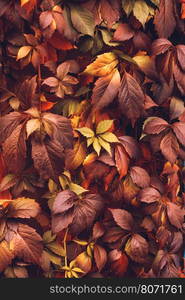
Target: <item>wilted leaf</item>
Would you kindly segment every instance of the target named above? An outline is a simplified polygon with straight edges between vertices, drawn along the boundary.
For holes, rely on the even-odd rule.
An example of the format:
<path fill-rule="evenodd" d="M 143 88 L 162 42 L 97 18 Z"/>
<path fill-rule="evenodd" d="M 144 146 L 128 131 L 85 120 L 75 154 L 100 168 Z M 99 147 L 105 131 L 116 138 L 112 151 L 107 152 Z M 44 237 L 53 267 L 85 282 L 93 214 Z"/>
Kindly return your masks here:
<path fill-rule="evenodd" d="M 95 25 L 93 16 L 91 12 L 81 6 L 80 8 L 79 6 L 72 4 L 74 5 L 70 5 L 71 13 L 71 18 L 74 28 L 81 33 L 89 35 L 93 37 L 94 35 L 94 31 Z"/>
<path fill-rule="evenodd" d="M 40 212 L 40 208 L 38 204 L 34 199 L 27 198 L 21 197 L 23 198 L 18 198 L 13 200 L 10 204 L 8 208 L 8 217 L 15 218 L 31 218 L 36 217 L 39 212 Z"/>
<path fill-rule="evenodd" d="M 145 238 L 138 234 L 133 234 L 131 238 L 127 241 L 125 248 L 125 250 L 127 254 L 132 260 L 136 262 L 143 263 L 146 259 L 148 254 L 149 248 L 149 246 Z"/>
<path fill-rule="evenodd" d="M 133 14 L 136 18 L 137 19 L 138 19 L 140 23 L 144 26 L 146 22 L 149 15 L 149 13 L 150 11 L 148 6 L 144 0 L 138 0 L 140 1 L 136 1 L 133 8 Z"/>
<path fill-rule="evenodd" d="M 127 211 L 123 209 L 109 209 L 111 212 L 115 221 L 119 227 L 120 226 L 123 229 L 129 231 L 131 231 L 133 226 L 134 221 L 132 215 Z"/>
<path fill-rule="evenodd" d="M 97 267 L 99 271 L 101 271 L 106 263 L 107 259 L 107 254 L 105 249 L 99 245 L 95 244 L 94 247 L 94 256 Z"/>
<path fill-rule="evenodd" d="M 179 153 L 179 145 L 175 136 L 172 132 L 170 132 L 164 136 L 161 141 L 160 146 L 161 151 L 167 160 L 171 162 L 171 163 L 175 163 L 176 160 Z"/>
<path fill-rule="evenodd" d="M 149 186 L 150 182 L 150 177 L 146 170 L 143 169 L 143 168 L 136 166 L 132 167 L 131 167 L 130 171 L 130 175 L 132 179 L 133 182 L 137 185 L 142 188 L 144 188 L 148 186 Z"/>

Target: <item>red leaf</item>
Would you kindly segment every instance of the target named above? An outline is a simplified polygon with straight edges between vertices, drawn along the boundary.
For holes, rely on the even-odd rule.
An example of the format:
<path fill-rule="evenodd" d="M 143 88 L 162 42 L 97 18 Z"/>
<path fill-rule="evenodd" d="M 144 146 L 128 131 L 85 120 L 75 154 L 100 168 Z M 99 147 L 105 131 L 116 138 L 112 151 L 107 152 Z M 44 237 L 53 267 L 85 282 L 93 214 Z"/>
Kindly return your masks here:
<path fill-rule="evenodd" d="M 156 117 L 151 117 L 147 119 L 144 124 L 144 128 L 143 128 L 145 133 L 150 134 L 158 134 L 164 130 L 168 127 L 169 127 L 169 124 L 163 119 Z"/>
<path fill-rule="evenodd" d="M 130 160 L 127 154 L 122 146 L 118 145 L 116 145 L 115 148 L 115 158 L 116 166 L 120 175 L 120 179 L 121 179 L 127 174 L 129 162 Z"/>
<path fill-rule="evenodd" d="M 176 48 L 176 50 L 178 62 L 183 72 L 184 71 L 185 73 L 185 45 L 177 45 Z"/>
<path fill-rule="evenodd" d="M 172 202 L 168 202 L 167 205 L 167 213 L 170 223 L 179 229 L 181 229 L 183 225 L 185 213 L 185 209 L 180 207 L 173 203 Z"/>
<path fill-rule="evenodd" d="M 173 47 L 172 43 L 167 39 L 161 38 L 160 39 L 156 39 L 152 44 L 152 54 L 155 55 L 163 54 L 164 53 Z"/>
<path fill-rule="evenodd" d="M 99 271 L 101 271 L 105 265 L 107 260 L 107 253 L 105 249 L 99 245 L 95 244 L 94 247 L 94 256 L 97 267 Z"/>
<path fill-rule="evenodd" d="M 148 186 L 149 186 L 150 182 L 150 177 L 147 172 L 147 171 L 140 167 L 136 166 L 135 167 L 131 167 L 130 171 L 130 175 L 134 183 L 138 186 L 142 188 L 144 188 Z"/>
<path fill-rule="evenodd" d="M 119 277 L 123 277 L 127 270 L 128 266 L 128 259 L 125 253 L 122 253 L 122 252 L 115 249 L 116 250 L 112 250 L 109 254 L 109 258 L 111 261 L 111 269 L 115 275 Z"/>
<path fill-rule="evenodd" d="M 130 39 L 134 36 L 134 32 L 132 28 L 128 25 L 130 24 L 122 23 L 120 24 L 119 24 L 115 32 L 114 33 L 113 40 L 118 41 L 122 41 L 122 42 Z"/>
<path fill-rule="evenodd" d="M 174 1 L 162 0 L 160 1 L 159 10 L 160 11 L 156 11 L 156 13 L 154 19 L 155 28 L 160 38 L 168 38 L 173 32 L 176 26 L 176 23 L 174 9 Z"/>
<path fill-rule="evenodd" d="M 118 99 L 122 112 L 130 119 L 131 119 L 132 126 L 134 126 L 136 120 L 143 114 L 144 106 L 144 95 L 142 90 L 139 84 L 134 77 L 132 77 L 129 73 L 125 72 L 122 78 L 121 82 L 121 86 L 119 90 Z"/>
<path fill-rule="evenodd" d="M 155 189 L 151 187 L 148 187 L 144 189 L 140 192 L 139 196 L 140 200 L 141 201 L 147 203 L 151 203 L 159 201 L 161 197 L 160 193 Z"/>
<path fill-rule="evenodd" d="M 138 234 L 133 234 L 131 238 L 128 240 L 126 245 L 125 248 L 126 253 L 128 254 L 133 261 L 141 263 L 145 262 L 148 254 L 149 248 L 148 242 L 147 242 L 145 238 Z"/>
<path fill-rule="evenodd" d="M 181 122 L 175 122 L 177 123 L 173 123 L 172 128 L 175 134 L 179 141 L 179 142 L 185 146 L 185 123 Z"/>
<path fill-rule="evenodd" d="M 127 211 L 123 209 L 109 209 L 112 214 L 114 219 L 118 226 L 119 226 L 123 229 L 129 231 L 131 231 L 134 223 L 134 220 L 131 214 Z"/>
<path fill-rule="evenodd" d="M 171 162 L 171 163 L 175 163 L 176 160 L 179 153 L 179 145 L 175 136 L 172 132 L 170 132 L 164 136 L 161 141 L 160 146 L 161 151 L 167 160 Z"/>

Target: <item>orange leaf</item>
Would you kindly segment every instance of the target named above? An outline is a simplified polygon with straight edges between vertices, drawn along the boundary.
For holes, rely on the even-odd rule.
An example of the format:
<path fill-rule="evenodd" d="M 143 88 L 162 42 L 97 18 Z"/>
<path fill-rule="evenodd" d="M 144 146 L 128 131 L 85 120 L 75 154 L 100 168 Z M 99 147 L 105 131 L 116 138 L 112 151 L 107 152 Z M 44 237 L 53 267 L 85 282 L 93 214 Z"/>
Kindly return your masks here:
<path fill-rule="evenodd" d="M 47 101 L 48 102 L 42 102 L 41 105 L 41 110 L 43 111 L 47 111 L 51 109 L 55 104 L 55 102 L 51 102 Z"/>

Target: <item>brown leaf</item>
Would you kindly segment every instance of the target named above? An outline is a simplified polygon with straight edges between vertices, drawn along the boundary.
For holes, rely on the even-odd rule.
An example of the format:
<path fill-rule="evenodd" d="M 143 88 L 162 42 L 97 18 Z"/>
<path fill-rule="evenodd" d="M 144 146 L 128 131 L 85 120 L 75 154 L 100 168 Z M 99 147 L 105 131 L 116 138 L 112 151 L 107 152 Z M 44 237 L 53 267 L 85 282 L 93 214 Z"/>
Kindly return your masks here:
<path fill-rule="evenodd" d="M 104 204 L 102 198 L 97 194 L 85 194 L 81 199 L 77 197 L 77 195 L 72 192 L 63 191 L 57 197 L 54 202 L 52 210 L 53 217 L 52 218 L 52 224 L 53 232 L 58 232 L 70 225 L 70 230 L 74 235 L 78 234 L 86 228 L 89 228 L 102 209 Z M 65 206 L 60 208 L 61 203 L 65 203 Z M 64 199 L 62 198 L 64 194 Z M 60 211 L 60 213 L 57 212 Z"/>
<path fill-rule="evenodd" d="M 115 158 L 116 166 L 120 175 L 120 179 L 124 177 L 127 173 L 130 160 L 126 152 L 122 146 L 118 145 L 116 145 L 115 148 Z"/>
<path fill-rule="evenodd" d="M 145 187 L 149 186 L 150 182 L 150 177 L 146 170 L 143 169 L 143 168 L 136 166 L 135 167 L 131 167 L 130 171 L 130 175 L 132 179 L 133 182 L 138 186 L 142 188 L 147 188 Z"/>
<path fill-rule="evenodd" d="M 167 205 L 167 213 L 170 223 L 179 229 L 181 229 L 183 225 L 184 220 L 185 212 L 184 208 L 181 208 L 175 204 L 171 202 L 168 202 Z"/>
<path fill-rule="evenodd" d="M 34 165 L 40 175 L 43 179 L 47 179 L 51 178 L 55 180 L 58 174 L 59 175 L 60 175 L 64 166 L 64 150 L 62 146 L 59 142 L 53 140 L 51 141 L 42 142 L 37 141 L 33 138 L 31 142 L 32 144 L 32 156 L 34 163 Z"/>
<path fill-rule="evenodd" d="M 139 146 L 137 142 L 133 137 L 127 136 L 120 136 L 119 139 L 120 142 L 129 156 L 131 158 L 135 158 L 135 159 L 137 158 L 139 153 L 138 152 Z"/>
<path fill-rule="evenodd" d="M 12 201 L 9 206 L 8 209 L 8 214 L 7 216 L 11 218 L 31 218 L 36 217 L 40 210 L 40 208 L 38 204 L 34 199 L 27 198 L 21 197 L 23 198 L 18 198 Z"/>
<path fill-rule="evenodd" d="M 181 116 L 185 110 L 184 101 L 179 98 L 175 97 L 172 97 L 171 101 L 170 102 L 170 119 L 172 120 L 177 118 Z"/>
<path fill-rule="evenodd" d="M 14 254 L 10 249 L 8 243 L 4 240 L 0 242 L 0 258 L 1 256 L 0 263 L 0 272 L 2 272 L 11 262 L 15 255 Z"/>
<path fill-rule="evenodd" d="M 105 265 L 107 261 L 107 254 L 106 250 L 101 246 L 96 244 L 94 246 L 94 257 L 98 270 L 101 271 Z"/>
<path fill-rule="evenodd" d="M 109 254 L 109 258 L 112 262 L 111 263 L 111 269 L 116 276 L 121 277 L 126 273 L 128 266 L 129 262 L 127 257 L 125 253 L 122 253 L 122 252 L 115 249 L 116 250 L 112 250 Z"/>
<path fill-rule="evenodd" d="M 86 157 L 87 153 L 86 148 L 86 143 L 84 142 L 77 141 L 75 144 L 73 149 L 72 150 L 70 149 L 66 151 L 66 159 L 65 163 L 66 169 L 70 170 L 74 170 L 78 168 L 84 161 Z"/>
<path fill-rule="evenodd" d="M 175 136 L 172 132 L 167 133 L 162 139 L 160 144 L 160 148 L 162 153 L 165 157 L 166 159 L 172 163 L 176 163 L 175 162 L 179 153 L 179 145 Z"/>
<path fill-rule="evenodd" d="M 185 146 L 185 123 L 181 122 L 175 122 L 177 123 L 173 123 L 172 128 L 177 138 L 181 144 Z"/>
<path fill-rule="evenodd" d="M 92 98 L 92 102 L 95 106 L 95 109 L 101 109 L 107 106 L 113 101 L 117 94 L 120 86 L 120 74 L 118 70 L 116 68 L 116 70 L 106 76 L 100 78 L 95 82 L 95 86 L 93 90 Z"/>
<path fill-rule="evenodd" d="M 167 39 L 163 38 L 159 38 L 161 39 L 156 39 L 152 44 L 152 54 L 155 55 L 163 54 L 164 53 L 173 47 L 172 43 Z"/>
<path fill-rule="evenodd" d="M 93 227 L 93 239 L 95 239 L 95 240 L 101 237 L 102 237 L 103 233 L 104 235 L 105 230 L 102 224 L 100 223 L 102 222 L 96 222 Z"/>
<path fill-rule="evenodd" d="M 149 117 L 145 122 L 143 127 L 144 133 L 149 134 L 158 134 L 164 130 L 169 127 L 169 125 L 164 119 L 157 117 Z"/>
<path fill-rule="evenodd" d="M 3 144 L 3 156 L 7 165 L 7 167 L 8 171 L 16 174 L 21 172 L 24 168 L 25 167 L 26 151 L 26 134 L 25 127 L 22 123 L 14 129 L 12 133 L 6 140 Z"/>
<path fill-rule="evenodd" d="M 140 86 L 134 77 L 132 77 L 129 73 L 125 72 L 122 78 L 121 82 L 121 86 L 119 90 L 118 99 L 122 112 L 130 119 L 131 119 L 132 126 L 134 125 L 136 120 L 143 114 L 144 104 L 144 95 L 142 90 Z"/>
<path fill-rule="evenodd" d="M 141 191 L 139 195 L 140 202 L 141 201 L 147 203 L 151 203 L 159 201 L 161 197 L 160 193 L 155 189 L 151 187 L 148 187 L 142 190 Z"/>
<path fill-rule="evenodd" d="M 176 48 L 176 50 L 178 62 L 183 72 L 184 71 L 185 73 L 185 45 L 177 45 Z"/>
<path fill-rule="evenodd" d="M 134 220 L 131 214 L 127 211 L 123 209 L 109 209 L 112 214 L 114 219 L 118 226 L 119 226 L 123 229 L 129 231 L 131 231 L 133 227 L 134 221 Z"/>
<path fill-rule="evenodd" d="M 42 251 L 43 247 L 41 243 L 42 239 L 38 233 L 31 227 L 27 225 L 16 223 L 9 222 L 8 225 L 8 230 L 5 237 L 6 241 L 10 243 L 12 249 L 14 254 L 25 261 L 26 262 L 28 262 L 36 264 L 38 263 L 41 256 Z"/>
<path fill-rule="evenodd" d="M 127 241 L 127 243 L 125 247 L 125 250 L 128 256 L 130 256 L 131 259 L 136 262 L 143 263 L 145 260 L 146 262 L 147 254 L 148 256 L 149 247 L 148 243 L 145 238 L 138 234 L 133 234 L 131 238 Z"/>
<path fill-rule="evenodd" d="M 176 83 L 178 88 L 181 93 L 182 97 L 183 96 L 185 95 L 185 77 L 184 75 L 185 73 L 181 71 L 177 64 L 174 64 L 174 72 L 173 72 Z"/>
<path fill-rule="evenodd" d="M 113 40 L 118 41 L 122 41 L 122 42 L 130 39 L 134 36 L 134 32 L 132 28 L 128 25 L 130 24 L 122 23 L 120 24 L 119 24 L 115 32 L 114 33 Z"/>
<path fill-rule="evenodd" d="M 156 11 L 156 13 L 154 19 L 155 28 L 160 38 L 168 38 L 173 32 L 176 26 L 176 23 L 174 9 L 174 1 L 162 0 L 160 1 L 159 10 L 160 11 Z"/>

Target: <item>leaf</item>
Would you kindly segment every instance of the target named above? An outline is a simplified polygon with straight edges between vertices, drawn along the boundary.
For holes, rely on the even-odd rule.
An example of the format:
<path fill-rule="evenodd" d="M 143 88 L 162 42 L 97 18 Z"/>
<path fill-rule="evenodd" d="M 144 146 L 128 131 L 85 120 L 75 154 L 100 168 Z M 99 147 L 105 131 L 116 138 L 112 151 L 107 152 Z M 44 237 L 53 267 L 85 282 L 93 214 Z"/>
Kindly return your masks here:
<path fill-rule="evenodd" d="M 148 6 L 144 0 L 139 0 L 134 3 L 133 12 L 133 14 L 140 23 L 144 26 L 147 21 L 149 14 L 150 11 Z"/>
<path fill-rule="evenodd" d="M 75 29 L 81 33 L 89 35 L 93 37 L 94 35 L 94 31 L 95 27 L 94 20 L 92 13 L 88 10 L 84 8 L 81 6 L 76 5 L 72 4 L 74 5 L 70 5 L 71 15 L 71 20 Z"/>
<path fill-rule="evenodd" d="M 119 145 L 116 145 L 115 150 L 115 158 L 116 166 L 120 175 L 120 179 L 121 179 L 125 176 L 126 176 L 128 171 L 129 161 L 130 161 L 128 156 L 123 147 Z"/>
<path fill-rule="evenodd" d="M 12 133 L 13 130 L 20 124 L 25 120 L 26 120 L 27 116 L 18 112 L 12 112 L 0 118 L 0 129 L 1 127 L 0 134 L 0 143 L 4 142 Z"/>
<path fill-rule="evenodd" d="M 131 214 L 127 211 L 123 209 L 109 209 L 113 216 L 114 220 L 118 226 L 119 226 L 123 229 L 127 231 L 131 231 L 133 227 L 134 223 L 134 220 Z"/>
<path fill-rule="evenodd" d="M 122 6 L 124 10 L 128 17 L 130 14 L 133 10 L 135 2 L 135 0 L 122 0 Z"/>
<path fill-rule="evenodd" d="M 134 183 L 138 186 L 142 188 L 147 188 L 145 187 L 149 186 L 150 182 L 150 177 L 146 170 L 143 169 L 143 168 L 136 166 L 132 167 L 131 167 L 130 171 L 130 175 Z"/>
<path fill-rule="evenodd" d="M 173 122 L 172 128 L 176 136 L 180 143 L 184 145 L 185 147 L 185 123 L 181 122 L 175 122 L 174 124 Z"/>
<path fill-rule="evenodd" d="M 120 142 L 124 148 L 126 152 L 129 156 L 131 158 L 137 158 L 138 156 L 138 144 L 136 140 L 132 137 L 128 136 L 120 136 L 119 139 Z"/>
<path fill-rule="evenodd" d="M 50 87 L 57 87 L 59 84 L 59 82 L 57 78 L 53 77 L 49 77 L 45 79 L 42 84 L 44 84 Z"/>
<path fill-rule="evenodd" d="M 101 197 L 97 194 L 86 194 L 81 196 L 81 199 L 78 198 L 76 194 L 71 191 L 67 190 L 67 191 L 60 192 L 54 202 L 52 209 L 52 229 L 55 234 L 70 225 L 70 230 L 73 234 L 77 235 L 78 234 L 85 229 L 91 226 L 95 218 L 100 212 L 103 207 L 103 201 Z"/>
<path fill-rule="evenodd" d="M 29 120 L 26 124 L 27 137 L 28 139 L 30 135 L 37 130 L 41 129 L 40 128 L 40 126 L 41 124 L 39 119 L 33 119 Z"/>
<path fill-rule="evenodd" d="M 93 143 L 93 147 L 99 157 L 100 154 L 101 148 L 101 146 L 99 142 L 98 138 L 95 137 Z"/>
<path fill-rule="evenodd" d="M 116 138 L 116 134 L 115 136 L 112 132 L 106 132 L 100 135 L 101 139 L 105 140 L 106 142 L 113 143 L 119 143 L 119 141 L 117 137 Z"/>
<path fill-rule="evenodd" d="M 146 259 L 148 254 L 149 248 L 149 246 L 145 238 L 138 234 L 133 234 L 131 238 L 127 241 L 125 248 L 125 250 L 127 254 L 132 260 L 136 262 L 142 263 L 147 260 Z"/>
<path fill-rule="evenodd" d="M 160 3 L 159 7 L 159 11 L 156 11 L 156 13 L 154 19 L 155 28 L 160 38 L 166 38 L 170 37 L 174 30 L 176 26 L 176 23 L 174 11 L 174 2 L 172 1 L 169 2 L 168 0 L 161 0 Z"/>
<path fill-rule="evenodd" d="M 77 169 L 84 161 L 86 157 L 86 147 L 84 142 L 80 143 L 80 141 L 77 141 L 74 146 L 73 150 L 68 150 L 67 152 L 66 159 L 65 163 L 66 169 L 73 170 Z"/>
<path fill-rule="evenodd" d="M 23 198 L 18 198 L 13 200 L 10 204 L 8 208 L 8 214 L 7 216 L 11 218 L 33 218 L 37 216 L 40 211 L 40 208 L 38 204 L 34 199 L 27 198 L 21 197 Z"/>
<path fill-rule="evenodd" d="M 139 197 L 141 202 L 150 203 L 156 202 L 160 200 L 161 196 L 159 192 L 155 189 L 151 187 L 148 187 L 144 188 L 144 189 L 140 191 Z"/>
<path fill-rule="evenodd" d="M 149 134 L 158 134 L 164 130 L 169 127 L 169 124 L 163 119 L 156 117 L 150 117 L 144 122 L 143 131 L 144 129 L 144 133 Z"/>
<path fill-rule="evenodd" d="M 164 136 L 161 141 L 160 146 L 161 151 L 167 160 L 171 162 L 172 164 L 175 163 L 176 160 L 179 153 L 179 145 L 175 136 L 172 132 L 170 132 Z"/>
<path fill-rule="evenodd" d="M 107 261 L 107 254 L 106 250 L 101 246 L 96 244 L 94 246 L 94 257 L 98 270 L 101 271 L 105 265 Z"/>
<path fill-rule="evenodd" d="M 176 97 L 172 97 L 170 104 L 170 119 L 172 120 L 177 118 L 180 117 L 185 110 L 184 103 L 181 99 Z"/>
<path fill-rule="evenodd" d="M 174 64 L 174 72 L 173 72 L 176 83 L 179 90 L 182 96 L 184 96 L 185 94 L 185 81 L 184 72 L 181 71 L 177 64 Z"/>
<path fill-rule="evenodd" d="M 111 149 L 110 144 L 101 138 L 101 136 L 99 136 L 98 139 L 98 141 L 101 147 L 104 148 L 111 156 Z"/>
<path fill-rule="evenodd" d="M 98 79 L 97 80 L 95 83 L 95 87 L 93 88 L 92 101 L 92 102 L 97 110 L 100 109 L 101 109 L 109 105 L 115 98 L 118 93 L 118 90 L 120 86 L 120 74 L 118 70 L 116 68 L 115 71 L 105 76 Z"/>
<path fill-rule="evenodd" d="M 47 249 L 48 249 L 53 253 L 60 256 L 65 256 L 65 252 L 63 247 L 61 246 L 59 242 L 55 241 L 50 243 L 49 243 L 46 245 Z"/>
<path fill-rule="evenodd" d="M 105 230 L 102 224 L 100 223 L 102 222 L 96 222 L 93 227 L 93 239 L 95 239 L 95 240 L 101 237 L 102 237 L 102 236 L 105 232 Z"/>
<path fill-rule="evenodd" d="M 125 72 L 122 78 L 121 85 L 118 96 L 118 100 L 119 102 L 120 108 L 125 115 L 130 119 L 131 119 L 132 125 L 133 126 L 136 120 L 143 114 L 144 104 L 144 95 L 138 83 L 129 73 Z"/>
<path fill-rule="evenodd" d="M 40 175 L 43 179 L 47 179 L 51 178 L 56 181 L 57 175 L 60 175 L 62 168 L 63 170 L 64 164 L 64 149 L 60 143 L 54 140 L 45 142 L 39 142 L 33 139 L 32 138 L 31 144 L 32 142 L 32 156 L 34 163 L 34 165 Z"/>
<path fill-rule="evenodd" d="M 75 259 L 75 265 L 79 267 L 80 269 L 86 273 L 88 273 L 91 269 L 92 265 L 92 261 L 90 256 L 84 251 L 85 252 L 80 253 Z"/>
<path fill-rule="evenodd" d="M 172 43 L 167 39 L 163 38 L 158 38 L 160 39 L 156 39 L 152 44 L 152 54 L 155 55 L 159 55 L 164 53 L 169 50 L 173 47 Z"/>
<path fill-rule="evenodd" d="M 100 121 L 97 126 L 96 129 L 96 134 L 99 134 L 97 135 L 104 133 L 109 130 L 112 126 L 113 124 L 113 120 L 102 120 L 104 121 Z"/>
<path fill-rule="evenodd" d="M 17 55 L 17 60 L 21 59 L 25 57 L 31 52 L 32 48 L 32 46 L 24 46 L 20 48 Z"/>
<path fill-rule="evenodd" d="M 176 227 L 176 228 L 181 229 L 183 225 L 184 220 L 185 212 L 184 208 L 181 208 L 175 204 L 171 202 L 168 202 L 167 205 L 167 213 L 170 223 Z"/>
<path fill-rule="evenodd" d="M 22 259 L 26 262 L 37 264 L 39 261 L 42 251 L 43 248 L 41 243 L 42 239 L 38 233 L 31 227 L 27 225 L 19 223 L 10 223 L 9 221 L 8 226 L 9 229 L 5 237 L 6 241 L 10 243 L 11 247 L 11 248 L 16 256 Z"/>
<path fill-rule="evenodd" d="M 118 41 L 119 41 L 123 42 L 131 39 L 134 35 L 134 31 L 128 24 L 124 23 L 120 23 L 117 28 L 115 32 L 114 33 L 113 40 Z"/>
<path fill-rule="evenodd" d="M 24 169 L 26 156 L 26 145 L 25 138 L 26 140 L 25 127 L 21 124 L 14 129 L 12 133 L 6 140 L 3 144 L 3 150 L 5 162 L 7 163 L 7 167 L 8 171 L 13 173 L 18 174 Z"/>
<path fill-rule="evenodd" d="M 115 54 L 111 52 L 109 52 L 97 56 L 96 60 L 92 63 L 86 67 L 86 69 L 82 72 L 85 74 L 87 74 L 95 76 L 105 76 L 111 73 L 114 69 L 118 63 L 118 62 L 117 58 Z"/>
<path fill-rule="evenodd" d="M 70 183 L 69 186 L 70 190 L 74 192 L 75 194 L 80 195 L 83 193 L 89 191 L 83 188 L 83 187 L 79 185 L 74 183 Z"/>
<path fill-rule="evenodd" d="M 76 130 L 82 134 L 84 136 L 88 138 L 95 136 L 94 135 L 93 129 L 92 131 L 91 129 L 87 127 L 84 127 L 75 129 Z"/>
<path fill-rule="evenodd" d="M 14 257 L 14 253 L 9 249 L 8 243 L 4 240 L 0 242 L 0 258 L 1 256 L 0 265 L 0 272 L 2 272 L 11 262 Z"/>
<path fill-rule="evenodd" d="M 185 61 L 184 63 L 185 59 L 185 45 L 177 45 L 176 48 L 176 50 L 178 62 L 183 72 L 184 71 L 185 73 Z"/>
<path fill-rule="evenodd" d="M 0 183 L 0 192 L 1 192 L 5 191 L 9 189 L 16 184 L 17 180 L 17 177 L 13 174 L 7 174 L 7 175 L 3 177 Z"/>
<path fill-rule="evenodd" d="M 105 44 L 112 47 L 115 47 L 119 45 L 119 43 L 112 41 L 112 35 L 108 30 L 104 29 L 100 29 L 101 35 L 102 33 L 102 38 Z"/>
<path fill-rule="evenodd" d="M 121 252 L 116 249 L 113 249 L 109 254 L 109 258 L 111 261 L 111 269 L 115 275 L 119 277 L 123 277 L 127 270 L 129 262 L 126 254 Z"/>

